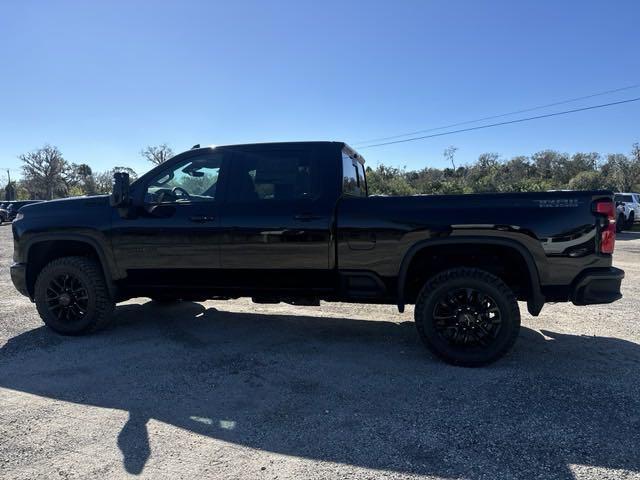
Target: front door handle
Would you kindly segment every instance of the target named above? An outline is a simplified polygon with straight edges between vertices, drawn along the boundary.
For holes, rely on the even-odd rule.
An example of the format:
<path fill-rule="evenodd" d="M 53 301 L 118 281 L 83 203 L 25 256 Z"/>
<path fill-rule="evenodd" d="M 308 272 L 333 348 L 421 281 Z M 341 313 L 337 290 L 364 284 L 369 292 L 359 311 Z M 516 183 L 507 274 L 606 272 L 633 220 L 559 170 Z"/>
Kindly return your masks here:
<path fill-rule="evenodd" d="M 190 221 L 198 223 L 202 223 L 211 222 L 215 220 L 215 217 L 211 216 L 197 215 L 189 217 Z"/>

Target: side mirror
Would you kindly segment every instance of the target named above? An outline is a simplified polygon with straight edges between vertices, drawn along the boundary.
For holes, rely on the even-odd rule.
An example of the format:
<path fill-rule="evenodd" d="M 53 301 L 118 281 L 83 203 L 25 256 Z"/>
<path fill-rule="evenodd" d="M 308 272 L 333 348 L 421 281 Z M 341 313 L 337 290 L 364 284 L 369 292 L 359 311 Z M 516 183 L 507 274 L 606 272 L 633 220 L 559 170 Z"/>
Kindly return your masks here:
<path fill-rule="evenodd" d="M 110 196 L 110 205 L 113 207 L 124 207 L 129 205 L 130 201 L 129 174 L 125 172 L 115 172 L 113 178 L 113 188 L 112 193 Z"/>

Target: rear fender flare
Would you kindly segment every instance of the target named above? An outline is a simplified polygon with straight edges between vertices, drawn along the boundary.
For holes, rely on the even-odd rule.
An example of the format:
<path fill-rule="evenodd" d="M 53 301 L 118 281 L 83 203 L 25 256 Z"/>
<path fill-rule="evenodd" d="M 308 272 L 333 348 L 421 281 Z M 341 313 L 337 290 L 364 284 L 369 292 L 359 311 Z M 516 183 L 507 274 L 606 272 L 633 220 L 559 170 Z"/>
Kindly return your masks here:
<path fill-rule="evenodd" d="M 526 264 L 532 289 L 531 296 L 527 303 L 529 313 L 535 317 L 539 314 L 545 302 L 545 298 L 542 294 L 540 287 L 540 277 L 537 266 L 531 253 L 525 246 L 515 240 L 501 238 L 477 236 L 461 236 L 456 238 L 436 239 L 429 239 L 418 242 L 409 249 L 402 260 L 398 276 L 397 289 L 397 304 L 399 312 L 403 312 L 405 308 L 405 295 L 406 279 L 409 267 L 413 259 L 417 253 L 427 248 L 443 245 L 470 244 L 494 245 L 507 247 L 516 250 L 522 257 Z"/>

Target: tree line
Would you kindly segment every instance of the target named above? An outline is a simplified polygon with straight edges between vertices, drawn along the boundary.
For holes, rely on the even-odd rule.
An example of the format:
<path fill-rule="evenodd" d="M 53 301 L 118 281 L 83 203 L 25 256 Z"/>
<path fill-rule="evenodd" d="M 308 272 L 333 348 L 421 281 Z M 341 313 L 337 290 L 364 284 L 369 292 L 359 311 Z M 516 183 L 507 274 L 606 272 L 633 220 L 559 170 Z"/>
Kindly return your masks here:
<path fill-rule="evenodd" d="M 497 153 L 483 153 L 472 164 L 455 167 L 455 147 L 449 147 L 444 153 L 445 160 L 452 165 L 443 169 L 427 167 L 419 170 L 409 170 L 381 164 L 373 168 L 367 167 L 367 180 L 370 193 L 386 195 L 439 194 L 480 193 L 497 192 L 524 192 L 566 189 L 577 190 L 605 189 L 621 192 L 640 192 L 640 144 L 635 142 L 629 154 L 620 153 L 603 155 L 595 152 L 568 154 L 552 150 L 541 151 L 529 156 L 518 156 L 508 159 L 502 159 Z"/>
<path fill-rule="evenodd" d="M 133 180 L 137 178 L 137 173 L 131 167 L 117 166 L 106 171 L 96 172 L 86 163 L 77 164 L 67 161 L 58 147 L 49 145 L 45 145 L 39 149 L 23 154 L 18 157 L 22 163 L 22 178 L 16 181 L 12 181 L 5 186 L 5 199 L 40 199 L 47 200 L 72 196 L 106 194 L 111 192 L 113 173 L 120 171 L 127 172 Z M 173 150 L 166 144 L 155 146 L 149 146 L 139 152 L 141 156 L 155 165 L 163 163 L 174 155 Z"/>
<path fill-rule="evenodd" d="M 640 191 L 640 143 L 635 143 L 628 154 L 619 153 L 603 155 L 595 152 L 568 154 L 552 150 L 541 151 L 529 156 L 518 156 L 505 160 L 495 153 L 483 153 L 471 164 L 456 167 L 455 155 L 456 147 L 450 147 L 445 150 L 444 158 L 452 167 L 411 170 L 380 164 L 374 168 L 366 167 L 369 193 L 383 195 L 442 194 L 543 191 L 557 189 L 583 190 L 592 189 L 606 189 L 616 191 Z M 46 145 L 36 150 L 20 155 L 22 166 L 22 178 L 5 186 L 5 198 L 22 199 L 51 199 L 71 196 L 105 194 L 111 192 L 113 172 L 126 170 L 133 180 L 138 174 L 129 167 L 117 166 L 109 170 L 96 172 L 86 163 L 77 164 L 67 161 L 56 146 Z M 167 143 L 155 146 L 149 146 L 140 151 L 140 156 L 157 166 L 175 155 Z"/>

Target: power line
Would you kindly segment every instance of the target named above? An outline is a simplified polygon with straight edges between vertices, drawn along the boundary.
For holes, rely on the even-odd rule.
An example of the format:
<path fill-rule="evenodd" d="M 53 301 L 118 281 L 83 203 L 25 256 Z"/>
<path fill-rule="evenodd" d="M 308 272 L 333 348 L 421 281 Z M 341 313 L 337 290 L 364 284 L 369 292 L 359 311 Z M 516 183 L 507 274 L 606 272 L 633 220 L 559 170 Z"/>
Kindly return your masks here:
<path fill-rule="evenodd" d="M 421 130 L 385 137 L 381 137 L 359 142 L 353 144 L 353 146 L 361 146 L 370 143 L 396 139 L 402 137 L 455 127 L 494 119 L 537 110 L 574 102 L 595 97 L 611 94 L 640 87 L 640 84 L 635 84 L 630 86 L 613 89 L 579 97 L 577 97 L 543 105 L 485 117 L 467 121 L 455 123 L 443 126 Z"/>
<path fill-rule="evenodd" d="M 618 105 L 633 102 L 640 101 L 640 97 L 636 97 L 631 99 L 579 108 L 570 110 L 529 117 L 502 122 L 462 129 L 406 139 L 391 141 L 361 147 L 358 149 L 363 149 L 387 145 L 409 142 L 424 139 L 448 135 L 464 132 L 489 128 L 499 126 L 524 122 L 539 119 L 574 113 L 584 111 L 591 110 Z"/>

